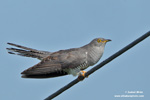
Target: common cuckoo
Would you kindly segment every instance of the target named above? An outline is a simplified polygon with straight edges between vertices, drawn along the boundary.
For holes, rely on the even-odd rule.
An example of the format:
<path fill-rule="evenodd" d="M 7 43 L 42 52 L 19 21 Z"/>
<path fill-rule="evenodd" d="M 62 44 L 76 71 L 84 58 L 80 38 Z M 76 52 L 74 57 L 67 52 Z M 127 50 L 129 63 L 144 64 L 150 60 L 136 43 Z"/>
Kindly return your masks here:
<path fill-rule="evenodd" d="M 65 75 L 72 74 L 73 76 L 80 75 L 84 76 L 85 72 L 84 69 L 97 63 L 100 59 L 103 54 L 105 45 L 108 41 L 112 41 L 110 39 L 98 38 L 94 38 L 90 43 L 79 48 L 73 48 L 65 50 L 61 50 L 54 52 L 43 51 L 30 48 L 15 44 L 11 43 L 8 43 L 8 44 L 19 48 L 7 48 L 8 52 L 8 53 L 13 54 L 29 57 L 36 58 L 42 61 L 39 62 L 39 63 L 25 70 L 21 73 L 23 78 L 47 78 L 61 76 Z"/>

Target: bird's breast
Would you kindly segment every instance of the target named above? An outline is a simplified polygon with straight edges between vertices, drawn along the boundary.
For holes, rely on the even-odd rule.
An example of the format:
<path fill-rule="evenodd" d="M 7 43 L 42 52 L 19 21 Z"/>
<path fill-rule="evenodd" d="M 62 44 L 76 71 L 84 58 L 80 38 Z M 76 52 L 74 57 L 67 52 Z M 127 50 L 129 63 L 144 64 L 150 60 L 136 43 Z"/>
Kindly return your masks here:
<path fill-rule="evenodd" d="M 91 66 L 95 64 L 99 61 L 103 54 L 104 50 L 104 48 L 93 48 L 89 51 L 88 56 L 88 60 L 89 66 Z"/>

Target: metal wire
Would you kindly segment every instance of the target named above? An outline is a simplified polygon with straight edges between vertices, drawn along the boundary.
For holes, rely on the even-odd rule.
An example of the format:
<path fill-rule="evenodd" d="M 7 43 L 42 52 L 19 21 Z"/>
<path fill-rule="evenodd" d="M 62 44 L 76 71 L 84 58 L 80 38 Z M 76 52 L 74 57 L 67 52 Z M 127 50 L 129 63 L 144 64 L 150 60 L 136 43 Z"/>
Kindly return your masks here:
<path fill-rule="evenodd" d="M 150 31 L 146 33 L 131 43 L 120 50 L 105 60 L 96 66 L 91 69 L 87 72 L 85 73 L 85 77 L 86 77 L 94 72 L 103 66 L 111 61 L 125 52 L 140 42 L 149 36 L 150 36 Z M 78 80 L 82 80 L 85 78 L 83 76 L 79 76 L 81 77 L 77 78 L 68 84 L 57 91 L 45 99 L 46 100 L 50 100 L 57 96 L 63 92 L 79 82 L 81 82 Z"/>

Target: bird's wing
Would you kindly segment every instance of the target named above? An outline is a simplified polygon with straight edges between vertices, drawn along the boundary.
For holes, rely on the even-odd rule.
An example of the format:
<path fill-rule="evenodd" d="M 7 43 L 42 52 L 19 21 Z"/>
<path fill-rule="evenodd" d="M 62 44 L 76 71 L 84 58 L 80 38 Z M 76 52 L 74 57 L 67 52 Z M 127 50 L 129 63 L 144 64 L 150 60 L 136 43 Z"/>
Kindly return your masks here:
<path fill-rule="evenodd" d="M 41 60 L 42 59 L 50 55 L 51 53 L 52 52 L 38 50 L 30 48 L 15 44 L 11 43 L 6 43 L 8 44 L 22 49 L 12 48 L 6 48 L 8 51 L 8 53 L 13 54 L 19 55 L 27 57 L 37 58 Z"/>
<path fill-rule="evenodd" d="M 79 49 L 70 49 L 68 50 L 63 50 L 53 53 L 49 56 L 45 58 L 39 63 L 35 65 L 34 66 L 29 68 L 21 73 L 22 74 L 26 76 L 47 76 L 51 77 L 60 76 L 68 74 L 69 73 L 67 73 L 62 70 L 71 68 L 73 69 L 79 66 L 83 63 L 84 63 L 85 56 L 82 56 L 80 51 L 79 53 L 78 50 Z"/>

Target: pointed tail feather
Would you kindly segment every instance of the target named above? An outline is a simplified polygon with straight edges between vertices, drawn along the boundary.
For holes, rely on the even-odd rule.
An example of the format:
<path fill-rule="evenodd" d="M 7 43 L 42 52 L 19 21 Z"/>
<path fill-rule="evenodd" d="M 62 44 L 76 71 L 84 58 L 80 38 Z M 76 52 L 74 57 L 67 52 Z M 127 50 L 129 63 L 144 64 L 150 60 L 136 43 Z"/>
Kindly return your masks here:
<path fill-rule="evenodd" d="M 36 58 L 41 60 L 46 57 L 50 55 L 52 53 L 47 51 L 42 51 L 30 48 L 15 44 L 11 43 L 7 43 L 8 44 L 22 49 L 12 48 L 5 48 L 7 49 L 9 54 L 14 54 L 22 56 Z"/>

